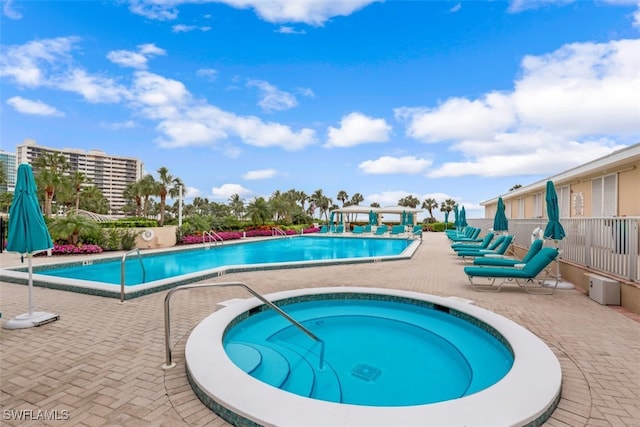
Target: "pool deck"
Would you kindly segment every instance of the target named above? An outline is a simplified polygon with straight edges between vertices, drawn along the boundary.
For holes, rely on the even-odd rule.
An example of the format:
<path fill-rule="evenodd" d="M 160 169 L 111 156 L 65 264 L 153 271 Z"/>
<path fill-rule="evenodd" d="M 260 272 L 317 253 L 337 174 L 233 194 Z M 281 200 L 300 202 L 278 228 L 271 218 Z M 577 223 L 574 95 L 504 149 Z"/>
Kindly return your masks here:
<path fill-rule="evenodd" d="M 0 329 L 0 417 L 2 425 L 173 426 L 228 426 L 226 422 L 214 414 L 199 401 L 187 382 L 184 367 L 184 346 L 190 330 L 215 309 L 218 302 L 251 296 L 236 288 L 198 289 L 177 293 L 172 300 L 171 323 L 176 368 L 164 371 L 161 367 L 165 360 L 163 304 L 166 291 L 122 302 L 115 299 L 35 287 L 33 293 L 35 310 L 59 314 L 62 319 L 40 327 L 15 330 Z M 496 312 L 524 326 L 540 337 L 556 354 L 563 369 L 563 388 L 561 402 L 545 426 L 640 426 L 640 316 L 614 306 L 601 306 L 579 290 L 558 290 L 552 295 L 531 295 L 514 286 L 506 286 L 498 293 L 473 292 L 463 271 L 463 264 L 451 251 L 444 233 L 426 233 L 422 244 L 411 260 L 238 273 L 211 279 L 206 282 L 244 282 L 262 294 L 304 287 L 353 286 L 392 288 L 473 300 L 476 305 Z M 3 322 L 27 311 L 28 290 L 26 286 L 0 282 L 0 310 Z M 20 265 L 20 255 L 0 253 L 0 266 L 7 267 Z M 44 414 L 58 416 L 58 421 L 24 421 Z M 33 263 L 50 263 L 51 259 L 37 257 Z M 522 389 L 522 398 L 526 399 L 527 391 Z"/>

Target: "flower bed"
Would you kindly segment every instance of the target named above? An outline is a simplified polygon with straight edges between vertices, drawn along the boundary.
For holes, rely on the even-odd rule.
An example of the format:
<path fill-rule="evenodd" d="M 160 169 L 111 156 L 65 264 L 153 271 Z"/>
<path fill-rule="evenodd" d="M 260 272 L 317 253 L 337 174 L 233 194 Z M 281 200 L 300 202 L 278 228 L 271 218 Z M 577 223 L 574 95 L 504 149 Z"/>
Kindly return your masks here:
<path fill-rule="evenodd" d="M 52 255 L 66 255 L 89 254 L 95 254 L 102 253 L 103 249 L 99 245 L 87 244 L 71 245 L 69 244 L 65 245 L 61 245 L 55 244 L 53 249 L 51 251 Z M 35 256 L 42 256 L 47 254 L 47 251 L 36 254 Z"/>
<path fill-rule="evenodd" d="M 273 236 L 273 232 L 271 228 L 256 228 L 254 229 L 250 229 L 244 232 L 246 238 L 257 237 L 268 237 Z M 182 237 L 181 244 L 185 245 L 192 244 L 199 244 L 204 243 L 205 238 L 203 234 L 199 233 Z M 240 239 L 243 238 L 242 233 L 238 232 L 215 232 L 223 241 Z M 320 231 L 320 228 L 314 227 L 303 229 L 303 234 L 316 233 Z M 291 229 L 282 230 L 288 235 L 294 235 L 298 234 L 298 231 Z M 207 237 L 207 242 L 211 241 L 210 237 Z"/>

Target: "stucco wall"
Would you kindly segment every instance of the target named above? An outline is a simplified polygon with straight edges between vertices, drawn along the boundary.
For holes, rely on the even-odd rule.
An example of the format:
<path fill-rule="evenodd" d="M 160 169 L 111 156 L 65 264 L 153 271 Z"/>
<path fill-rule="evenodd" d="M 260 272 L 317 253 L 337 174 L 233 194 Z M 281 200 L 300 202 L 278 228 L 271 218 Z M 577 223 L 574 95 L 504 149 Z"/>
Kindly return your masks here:
<path fill-rule="evenodd" d="M 166 248 L 175 246 L 177 242 L 176 233 L 177 226 L 166 226 L 164 227 L 150 227 L 143 229 L 141 233 L 136 238 L 136 247 L 140 249 L 149 249 Z"/>

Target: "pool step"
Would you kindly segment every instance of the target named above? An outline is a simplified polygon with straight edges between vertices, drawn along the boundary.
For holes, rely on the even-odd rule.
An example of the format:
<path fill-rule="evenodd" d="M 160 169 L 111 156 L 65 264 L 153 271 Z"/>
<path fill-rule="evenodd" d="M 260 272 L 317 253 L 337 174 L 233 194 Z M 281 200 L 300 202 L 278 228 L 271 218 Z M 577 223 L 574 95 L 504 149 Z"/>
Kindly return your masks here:
<path fill-rule="evenodd" d="M 262 381 L 275 387 L 281 388 L 289 376 L 290 370 L 289 361 L 279 352 L 270 347 L 253 343 L 249 344 L 245 343 L 243 344 L 254 349 L 252 350 L 258 351 L 261 357 L 260 363 L 252 371 L 245 371 L 254 377 Z"/>
<path fill-rule="evenodd" d="M 316 399 L 337 402 L 341 402 L 341 389 L 339 380 L 333 368 L 325 362 L 323 369 L 319 369 L 319 358 L 304 348 L 284 342 L 268 342 L 263 345 L 254 343 L 231 343 L 224 346 L 227 353 L 237 366 L 255 378 L 286 391 Z"/>

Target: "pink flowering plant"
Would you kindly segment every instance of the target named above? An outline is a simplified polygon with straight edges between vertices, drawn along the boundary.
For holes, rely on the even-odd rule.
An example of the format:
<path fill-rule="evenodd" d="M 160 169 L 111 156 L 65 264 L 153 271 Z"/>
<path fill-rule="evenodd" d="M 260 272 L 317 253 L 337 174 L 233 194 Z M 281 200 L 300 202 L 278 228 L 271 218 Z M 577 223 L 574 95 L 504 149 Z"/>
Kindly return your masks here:
<path fill-rule="evenodd" d="M 70 255 L 93 254 L 98 254 L 103 252 L 103 250 L 100 246 L 92 244 L 80 244 L 76 245 L 66 244 L 61 245 L 59 244 L 55 244 L 52 250 L 52 255 Z M 46 251 L 36 254 L 36 256 L 41 255 L 39 256 L 46 255 Z"/>

